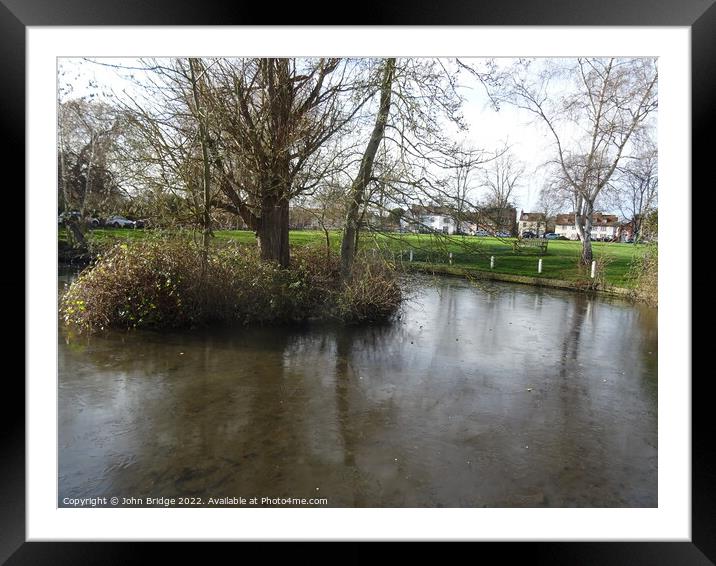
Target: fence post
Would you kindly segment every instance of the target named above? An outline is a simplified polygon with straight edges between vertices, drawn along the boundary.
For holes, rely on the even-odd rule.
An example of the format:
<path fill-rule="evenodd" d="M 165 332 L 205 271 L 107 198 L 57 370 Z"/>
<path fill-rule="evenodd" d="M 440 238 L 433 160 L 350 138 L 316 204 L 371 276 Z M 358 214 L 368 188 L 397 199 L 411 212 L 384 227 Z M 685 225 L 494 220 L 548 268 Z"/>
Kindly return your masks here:
<path fill-rule="evenodd" d="M 490 268 L 493 269 L 494 269 L 494 266 L 495 260 L 494 256 L 491 256 L 490 263 Z"/>
<path fill-rule="evenodd" d="M 593 279 L 595 276 L 596 266 L 596 262 L 597 261 L 593 260 L 591 266 L 591 278 Z"/>
<path fill-rule="evenodd" d="M 449 254 L 449 264 L 452 265 L 453 261 L 453 254 L 451 251 Z"/>
<path fill-rule="evenodd" d="M 409 261 L 412 262 L 413 260 L 413 251 L 414 250 L 410 249 L 409 256 Z"/>
<path fill-rule="evenodd" d="M 542 272 L 542 258 L 539 258 L 538 263 L 538 273 L 541 274 Z"/>

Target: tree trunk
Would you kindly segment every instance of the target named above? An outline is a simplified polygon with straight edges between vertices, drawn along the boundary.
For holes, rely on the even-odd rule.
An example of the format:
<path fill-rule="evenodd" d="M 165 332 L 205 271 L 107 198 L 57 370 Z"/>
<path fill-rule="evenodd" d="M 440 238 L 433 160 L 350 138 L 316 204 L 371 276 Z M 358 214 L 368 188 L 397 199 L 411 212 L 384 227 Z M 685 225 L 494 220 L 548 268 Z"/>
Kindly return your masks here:
<path fill-rule="evenodd" d="M 326 226 L 325 224 L 325 220 L 321 218 L 320 224 L 323 231 L 326 243 L 326 255 L 327 259 L 330 259 L 331 252 L 330 245 L 330 236 L 329 231 Z"/>
<path fill-rule="evenodd" d="M 294 92 L 291 85 L 290 63 L 288 59 L 259 59 L 269 96 L 268 120 L 271 125 L 270 140 L 269 146 L 271 155 L 270 164 L 260 192 L 260 216 L 256 232 L 262 260 L 275 261 L 282 267 L 287 268 L 290 263 L 289 238 L 289 202 L 291 191 L 291 161 L 289 156 L 291 152 L 291 123 Z"/>
<path fill-rule="evenodd" d="M 66 221 L 66 225 L 71 247 L 83 251 L 87 249 L 87 243 L 85 235 L 85 230 L 86 230 L 83 219 L 79 219 L 74 216 L 70 216 Z"/>
<path fill-rule="evenodd" d="M 96 137 L 94 132 L 91 132 L 90 139 L 90 154 L 88 162 L 85 183 L 85 187 L 80 204 L 79 210 L 82 220 L 85 216 L 85 206 L 89 195 L 92 189 L 92 177 L 95 153 L 96 141 Z"/>
<path fill-rule="evenodd" d="M 287 199 L 268 196 L 262 200 L 261 215 L 256 232 L 260 253 L 261 260 L 277 261 L 281 267 L 288 267 L 290 262 L 289 239 L 289 204 Z"/>
<path fill-rule="evenodd" d="M 584 208 L 584 213 L 582 216 L 581 220 L 577 221 L 577 229 L 582 241 L 582 245 L 581 264 L 586 266 L 591 264 L 593 258 L 591 238 L 592 219 L 593 209 L 593 204 L 586 202 Z"/>
<path fill-rule="evenodd" d="M 68 240 L 71 247 L 80 250 L 86 250 L 87 243 L 85 235 L 85 227 L 82 220 L 70 215 L 65 221 L 66 228 L 68 232 Z M 65 151 L 63 141 L 62 134 L 60 133 L 59 143 L 60 147 L 59 170 L 59 181 L 61 185 L 62 196 L 64 201 L 63 206 L 63 212 L 69 212 L 73 201 L 70 189 L 66 180 L 66 168 L 64 152 Z M 91 160 L 88 170 L 88 179 L 91 172 Z M 83 214 L 84 204 L 84 196 L 81 208 Z M 85 187 L 85 198 L 88 189 L 87 184 Z"/>
<path fill-rule="evenodd" d="M 62 198 L 63 202 L 62 211 L 66 212 L 70 210 L 71 196 L 66 178 L 65 148 L 64 147 L 62 135 L 60 133 L 60 156 L 59 163 L 61 190 Z"/>
<path fill-rule="evenodd" d="M 210 140 L 206 122 L 206 110 L 202 107 L 197 76 L 197 72 L 201 70 L 198 60 L 189 58 L 189 65 L 193 97 L 197 118 L 199 123 L 200 141 L 202 153 L 202 194 L 203 198 L 202 205 L 202 244 L 204 256 L 204 260 L 206 260 L 211 236 L 211 225 L 210 204 L 211 200 L 210 191 L 211 175 L 209 149 Z"/>
<path fill-rule="evenodd" d="M 386 60 L 381 87 L 380 105 L 372 133 L 362 158 L 359 171 L 351 186 L 349 205 L 346 217 L 341 246 L 341 260 L 340 275 L 343 282 L 350 281 L 357 249 L 357 245 L 361 206 L 364 198 L 365 190 L 371 178 L 373 164 L 379 145 L 383 138 L 390 108 L 392 82 L 396 59 L 390 58 Z"/>
<path fill-rule="evenodd" d="M 587 231 L 582 243 L 582 248 L 581 263 L 586 266 L 590 265 L 593 259 L 591 237 Z"/>
<path fill-rule="evenodd" d="M 633 227 L 632 240 L 635 244 L 640 242 L 642 237 L 642 223 L 640 218 L 635 215 L 633 222 Z"/>

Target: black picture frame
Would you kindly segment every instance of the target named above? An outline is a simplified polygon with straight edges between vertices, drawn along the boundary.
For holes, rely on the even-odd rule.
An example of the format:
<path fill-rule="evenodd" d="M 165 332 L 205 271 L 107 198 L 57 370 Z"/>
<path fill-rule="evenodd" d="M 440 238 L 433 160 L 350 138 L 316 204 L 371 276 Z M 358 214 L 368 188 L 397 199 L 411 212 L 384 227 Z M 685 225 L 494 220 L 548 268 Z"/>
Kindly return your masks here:
<path fill-rule="evenodd" d="M 510 1 L 465 3 L 458 0 L 435 2 L 402 0 L 388 3 L 370 1 L 359 4 L 350 25 L 454 25 L 683 26 L 691 28 L 692 66 L 692 178 L 708 179 L 706 169 L 712 161 L 710 145 L 715 120 L 711 104 L 716 98 L 716 7 L 713 0 L 602 0 Z M 172 0 L 137 1 L 47 0 L 0 0 L 0 51 L 3 70 L 0 88 L 0 128 L 7 143 L 2 160 L 6 163 L 24 163 L 25 143 L 25 34 L 27 26 L 112 25 L 220 25 L 343 24 L 338 9 L 321 9 L 314 3 L 286 5 L 279 10 L 271 3 L 248 5 L 232 2 Z M 530 562 L 556 564 L 712 564 L 716 562 L 716 467 L 713 462 L 714 445 L 710 433 L 709 380 L 692 379 L 692 537 L 690 542 L 591 542 L 485 543 L 481 545 L 499 553 L 501 561 L 527 557 Z M 150 545 L 156 551 L 158 545 L 87 542 L 81 543 L 25 542 L 25 438 L 24 385 L 18 377 L 4 382 L 6 398 L 16 400 L 17 413 L 1 410 L 0 449 L 0 561 L 9 564 L 108 564 L 144 561 Z M 186 560 L 201 557 L 202 562 L 211 561 L 205 544 L 199 550 L 182 545 L 178 550 Z M 315 551 L 301 546 L 290 550 L 293 559 L 304 556 L 316 558 Z M 372 552 L 368 545 L 359 547 L 353 559 Z M 161 545 L 161 553 L 177 552 L 176 548 Z M 15 184 L 24 187 L 24 172 Z M 25 304 L 33 299 L 25 294 Z M 691 379 L 691 375 L 671 377 Z"/>

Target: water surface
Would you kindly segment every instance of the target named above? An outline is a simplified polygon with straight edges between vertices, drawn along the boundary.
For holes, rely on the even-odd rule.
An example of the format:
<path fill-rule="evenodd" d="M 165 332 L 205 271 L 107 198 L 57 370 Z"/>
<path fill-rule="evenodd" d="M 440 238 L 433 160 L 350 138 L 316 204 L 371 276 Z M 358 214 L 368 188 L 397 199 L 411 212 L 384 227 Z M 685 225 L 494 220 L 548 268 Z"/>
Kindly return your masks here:
<path fill-rule="evenodd" d="M 325 498 L 329 507 L 654 507 L 657 503 L 657 310 L 571 292 L 501 283 L 474 286 L 460 279 L 423 279 L 423 291 L 405 306 L 400 319 L 389 325 L 354 328 L 329 327 L 225 329 L 184 332 L 113 332 L 99 336 L 72 338 L 59 328 L 59 506 L 67 497 L 197 497 L 204 503 L 211 497 Z"/>

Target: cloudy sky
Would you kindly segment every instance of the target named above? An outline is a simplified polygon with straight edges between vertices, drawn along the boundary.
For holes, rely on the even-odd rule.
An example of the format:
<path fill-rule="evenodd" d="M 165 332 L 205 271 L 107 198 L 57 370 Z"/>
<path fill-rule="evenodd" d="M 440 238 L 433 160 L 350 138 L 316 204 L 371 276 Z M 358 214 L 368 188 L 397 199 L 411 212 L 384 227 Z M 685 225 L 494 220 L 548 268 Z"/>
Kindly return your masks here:
<path fill-rule="evenodd" d="M 466 100 L 463 110 L 465 118 L 469 126 L 469 133 L 467 137 L 475 147 L 492 150 L 509 145 L 513 154 L 525 165 L 525 172 L 516 190 L 514 198 L 518 209 L 530 210 L 537 202 L 540 190 L 545 180 L 544 163 L 553 157 L 553 139 L 549 137 L 546 128 L 527 112 L 505 104 L 501 105 L 500 110 L 496 111 L 492 106 L 484 88 L 475 78 L 463 73 L 461 77 Z"/>

